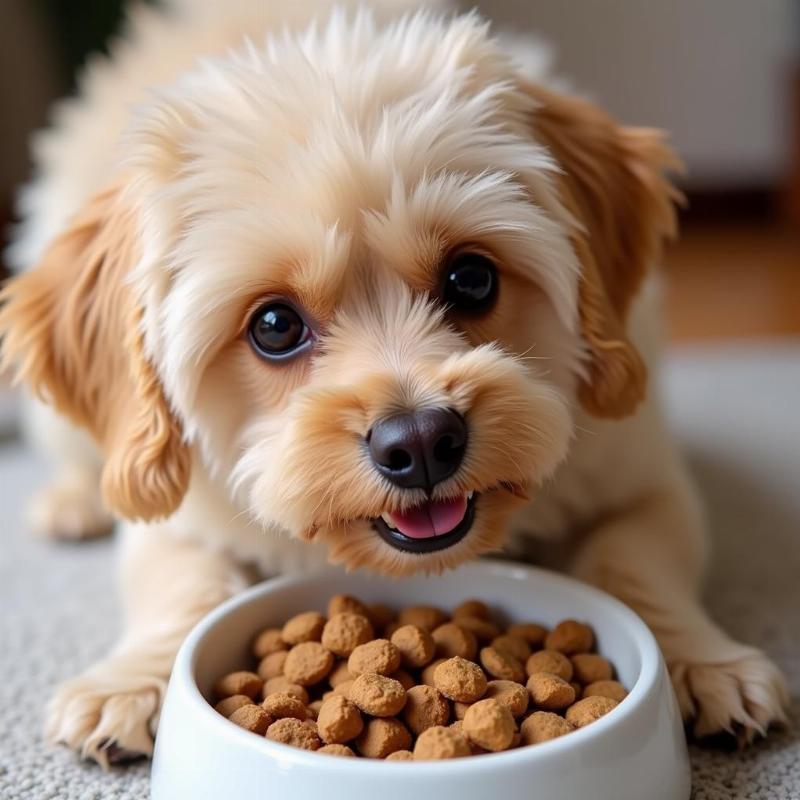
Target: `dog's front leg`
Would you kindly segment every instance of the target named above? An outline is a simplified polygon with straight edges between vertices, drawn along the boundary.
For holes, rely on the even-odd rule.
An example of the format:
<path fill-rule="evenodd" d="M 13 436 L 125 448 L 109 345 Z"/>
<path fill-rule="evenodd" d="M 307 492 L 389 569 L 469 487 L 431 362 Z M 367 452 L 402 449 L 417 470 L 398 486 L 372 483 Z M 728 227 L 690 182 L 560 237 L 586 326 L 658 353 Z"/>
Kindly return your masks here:
<path fill-rule="evenodd" d="M 207 612 L 247 584 L 242 570 L 228 557 L 187 541 L 177 541 L 154 526 L 136 526 L 124 530 L 121 553 L 121 576 L 126 626 L 123 635 L 107 657 L 91 666 L 80 676 L 61 685 L 52 699 L 48 708 L 46 734 L 52 740 L 66 744 L 104 765 L 152 753 L 153 737 L 168 677 L 178 648 L 191 627 Z"/>
<path fill-rule="evenodd" d="M 734 641 L 712 622 L 700 603 L 699 590 L 707 549 L 704 522 L 691 488 L 681 480 L 669 488 L 642 497 L 592 530 L 578 553 L 572 569 L 577 576 L 613 594 L 637 611 L 652 629 L 664 654 L 685 720 L 693 720 L 695 735 L 704 736 L 724 731 L 736 734 L 741 740 L 750 741 L 756 733 L 764 734 L 770 723 L 784 721 L 787 698 L 783 677 L 773 663 L 759 650 Z"/>

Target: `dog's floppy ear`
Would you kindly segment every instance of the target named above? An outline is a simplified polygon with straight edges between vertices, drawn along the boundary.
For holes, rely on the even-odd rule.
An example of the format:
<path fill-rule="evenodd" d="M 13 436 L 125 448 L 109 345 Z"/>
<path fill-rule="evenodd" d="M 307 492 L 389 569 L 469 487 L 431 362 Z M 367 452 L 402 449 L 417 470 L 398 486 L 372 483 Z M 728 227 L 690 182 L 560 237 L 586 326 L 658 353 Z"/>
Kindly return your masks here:
<path fill-rule="evenodd" d="M 2 363 L 15 366 L 18 379 L 25 380 L 40 397 L 93 434 L 106 455 L 101 484 L 106 504 L 126 518 L 148 520 L 168 515 L 179 506 L 188 484 L 190 465 L 189 450 L 182 437 L 182 428 L 171 409 L 154 368 L 145 355 L 139 324 L 141 313 L 125 280 L 138 255 L 137 220 L 120 183 L 95 196 L 50 247 L 34 269 L 11 280 L 0 296 L 0 334 L 2 338 Z"/>
<path fill-rule="evenodd" d="M 600 417 L 620 418 L 633 412 L 645 395 L 647 374 L 643 360 L 626 335 L 626 314 L 648 268 L 659 259 L 663 239 L 676 233 L 675 203 L 683 199 L 680 193 L 664 176 L 664 169 L 681 169 L 680 161 L 664 143 L 662 132 L 651 129 L 622 127 L 594 105 L 578 98 L 561 95 L 531 84 L 524 89 L 536 101 L 532 117 L 536 138 L 548 147 L 563 172 L 558 178 L 561 200 L 580 225 L 572 233 L 573 246 L 582 266 L 579 295 L 581 332 L 590 353 L 589 373 L 578 389 L 581 403 L 591 413 Z"/>

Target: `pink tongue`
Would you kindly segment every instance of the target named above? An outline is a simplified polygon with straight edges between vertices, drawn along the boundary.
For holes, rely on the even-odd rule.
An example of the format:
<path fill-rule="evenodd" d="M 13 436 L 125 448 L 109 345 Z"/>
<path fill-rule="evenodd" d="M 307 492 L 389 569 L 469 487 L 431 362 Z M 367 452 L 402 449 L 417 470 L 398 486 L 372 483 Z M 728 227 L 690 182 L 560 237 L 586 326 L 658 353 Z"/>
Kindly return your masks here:
<path fill-rule="evenodd" d="M 392 517 L 398 530 L 405 535 L 411 538 L 428 538 L 447 533 L 455 528 L 462 520 L 466 512 L 467 501 L 465 496 L 456 499 L 431 501 L 402 513 L 394 512 Z"/>

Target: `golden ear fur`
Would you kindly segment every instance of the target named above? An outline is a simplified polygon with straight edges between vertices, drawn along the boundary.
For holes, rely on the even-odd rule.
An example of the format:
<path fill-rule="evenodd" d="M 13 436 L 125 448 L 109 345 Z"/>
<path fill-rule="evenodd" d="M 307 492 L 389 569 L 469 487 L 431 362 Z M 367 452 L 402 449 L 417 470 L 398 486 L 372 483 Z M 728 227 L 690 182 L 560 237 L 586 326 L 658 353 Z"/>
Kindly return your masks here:
<path fill-rule="evenodd" d="M 137 255 L 136 215 L 122 197 L 121 186 L 115 186 L 97 195 L 64 233 L 53 242 L 38 267 L 10 281 L 0 296 L 0 330 L 3 364 L 15 366 L 18 378 L 27 382 L 36 393 L 77 424 L 89 430 L 107 455 L 102 477 L 103 494 L 108 506 L 126 518 L 147 520 L 168 515 L 178 507 L 189 483 L 190 458 L 180 425 L 171 410 L 155 371 L 145 356 L 139 325 L 140 312 L 125 281 Z"/>
<path fill-rule="evenodd" d="M 580 225 L 572 234 L 573 246 L 583 268 L 579 294 L 581 332 L 590 352 L 589 374 L 578 389 L 582 405 L 595 416 L 617 418 L 631 414 L 646 394 L 646 367 L 626 333 L 626 318 L 631 302 L 648 270 L 660 257 L 663 240 L 676 232 L 675 203 L 682 201 L 682 195 L 664 176 L 665 169 L 681 169 L 680 161 L 664 143 L 663 133 L 654 129 L 621 127 L 594 105 L 577 98 L 564 96 L 533 85 L 524 87 L 536 103 L 532 124 L 538 139 L 547 145 L 563 171 L 558 181 L 562 201 Z"/>

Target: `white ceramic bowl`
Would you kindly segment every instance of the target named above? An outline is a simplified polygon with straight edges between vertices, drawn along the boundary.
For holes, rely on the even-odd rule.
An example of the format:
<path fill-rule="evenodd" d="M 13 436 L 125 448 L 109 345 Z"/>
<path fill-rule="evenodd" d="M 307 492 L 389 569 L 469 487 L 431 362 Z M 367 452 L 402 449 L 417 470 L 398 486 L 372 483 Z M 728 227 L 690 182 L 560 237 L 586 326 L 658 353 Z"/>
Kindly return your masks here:
<path fill-rule="evenodd" d="M 266 581 L 222 605 L 197 625 L 178 653 L 161 717 L 153 766 L 152 800 L 339 800 L 444 800 L 489 800 L 688 800 L 690 793 L 689 762 L 680 715 L 659 650 L 649 630 L 633 612 L 609 596 L 566 577 L 508 563 L 485 560 L 437 577 L 418 577 L 397 581 L 335 571 Z M 369 601 L 383 601 L 397 606 L 429 603 L 448 608 L 469 597 L 479 597 L 513 620 L 537 620 L 549 625 L 569 616 L 589 622 L 596 632 L 600 651 L 613 661 L 630 694 L 619 707 L 590 726 L 553 741 L 504 753 L 440 762 L 387 762 L 326 756 L 281 745 L 238 728 L 215 712 L 206 700 L 217 677 L 248 663 L 250 641 L 261 628 L 280 623 L 296 612 L 315 608 L 323 611 L 331 594 L 347 592 Z"/>

